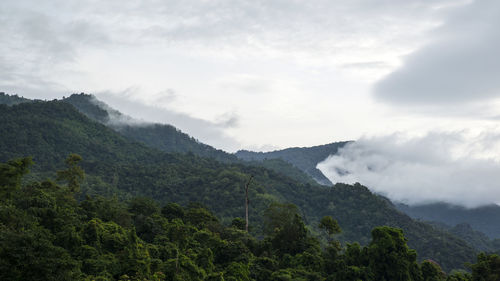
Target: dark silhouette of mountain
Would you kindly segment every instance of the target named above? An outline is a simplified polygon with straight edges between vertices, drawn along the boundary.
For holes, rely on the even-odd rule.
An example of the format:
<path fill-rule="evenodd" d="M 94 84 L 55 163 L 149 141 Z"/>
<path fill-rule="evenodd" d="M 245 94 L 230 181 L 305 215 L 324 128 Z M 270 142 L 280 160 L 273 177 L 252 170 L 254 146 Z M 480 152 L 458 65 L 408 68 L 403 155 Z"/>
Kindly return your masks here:
<path fill-rule="evenodd" d="M 474 229 L 479 231 L 491 238 L 500 238 L 500 206 L 496 205 L 491 205 L 468 209 L 464 207 L 443 203 L 433 203 L 435 204 L 430 204 L 414 206 L 410 206 L 403 204 L 396 204 L 397 208 L 411 217 L 416 219 L 439 222 L 452 226 L 460 224 L 468 224 Z"/>

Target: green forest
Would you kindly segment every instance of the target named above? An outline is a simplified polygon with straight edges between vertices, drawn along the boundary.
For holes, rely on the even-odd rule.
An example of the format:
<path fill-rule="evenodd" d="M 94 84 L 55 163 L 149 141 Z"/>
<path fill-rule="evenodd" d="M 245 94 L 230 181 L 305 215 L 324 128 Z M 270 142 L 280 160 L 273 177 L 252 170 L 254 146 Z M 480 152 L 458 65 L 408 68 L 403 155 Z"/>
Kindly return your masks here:
<path fill-rule="evenodd" d="M 497 280 L 495 268 L 499 268 L 496 247 L 483 248 L 481 243 L 462 239 L 464 231 L 453 231 L 413 219 L 402 213 L 387 199 L 373 193 L 360 184 L 319 185 L 307 173 L 280 159 L 239 160 L 234 156 L 201 143 L 170 126 L 162 125 L 123 128 L 107 124 L 108 113 L 91 101 L 89 95 L 79 94 L 62 100 L 36 101 L 0 94 L 0 125 L 1 199 L 0 230 L 1 280 L 184 280 Z M 245 185 L 251 177 L 249 192 L 249 232 L 245 232 Z"/>
<path fill-rule="evenodd" d="M 457 271 L 446 274 L 435 261 L 429 260 L 418 263 L 416 251 L 409 248 L 402 229 L 385 226 L 375 227 L 371 232 L 371 241 L 363 247 L 356 243 L 341 244 L 335 236 L 342 231 L 335 218 L 324 216 L 317 226 L 327 237 L 327 243 L 323 245 L 304 223 L 296 205 L 273 202 L 265 209 L 263 221 L 263 237 L 257 238 L 244 231 L 244 220 L 236 216 L 229 225 L 222 224 L 216 216 L 201 204 L 193 203 L 184 206 L 174 203 L 162 205 L 148 197 L 136 197 L 122 202 L 115 197 L 88 196 L 82 201 L 77 200 L 85 173 L 79 166 L 80 156 L 72 153 L 65 161 L 66 168 L 55 172 L 52 180 L 22 182 L 23 176 L 28 174 L 33 161 L 29 158 L 16 159 L 0 164 L 0 280 L 423 280 L 500 280 L 500 256 L 479 254 L 476 263 L 467 265 L 471 272 Z"/>

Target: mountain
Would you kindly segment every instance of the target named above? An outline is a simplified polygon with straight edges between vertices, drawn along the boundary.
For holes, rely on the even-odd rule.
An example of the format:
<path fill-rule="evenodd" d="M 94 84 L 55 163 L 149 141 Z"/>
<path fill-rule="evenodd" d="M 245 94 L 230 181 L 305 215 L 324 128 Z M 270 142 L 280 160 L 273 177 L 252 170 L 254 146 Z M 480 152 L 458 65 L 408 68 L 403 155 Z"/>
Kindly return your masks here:
<path fill-rule="evenodd" d="M 446 224 L 438 222 L 427 222 L 437 228 L 449 232 L 458 237 L 466 241 L 476 249 L 485 252 L 489 252 L 491 253 L 500 251 L 500 239 L 491 240 L 488 236 L 483 233 L 473 229 L 469 224 L 464 223 L 458 224 L 454 226 L 450 226 Z"/>
<path fill-rule="evenodd" d="M 150 147 L 158 149 L 166 152 L 189 153 L 193 153 L 199 156 L 213 158 L 220 161 L 229 162 L 235 161 L 236 157 L 223 151 L 202 143 L 172 126 L 167 124 L 151 123 L 140 122 L 110 107 L 106 104 L 98 100 L 92 95 L 82 93 L 80 94 L 74 94 L 62 100 L 71 104 L 88 117 L 110 127 L 126 137 L 145 144 Z"/>
<path fill-rule="evenodd" d="M 235 154 L 238 158 L 248 161 L 262 161 L 265 159 L 282 159 L 290 163 L 308 174 L 319 183 L 325 185 L 332 185 L 332 182 L 324 176 L 322 172 L 316 168 L 317 164 L 324 160 L 329 156 L 337 153 L 338 149 L 350 142 L 346 141 L 344 142 L 336 142 L 328 144 L 310 147 L 297 147 L 269 152 L 255 152 L 244 150 L 237 151 Z"/>
<path fill-rule="evenodd" d="M 464 241 L 445 231 L 437 230 L 428 224 L 416 221 L 398 211 L 387 199 L 373 194 L 367 188 L 360 185 L 337 184 L 332 187 L 321 186 L 314 183 L 305 183 L 264 167 L 237 162 L 226 163 L 192 154 L 166 153 L 129 139 L 108 127 L 82 114 L 67 102 L 55 101 L 45 102 L 36 101 L 10 106 L 0 105 L 0 161 L 31 155 L 36 163 L 33 169 L 34 177 L 47 177 L 55 170 L 64 169 L 64 159 L 71 153 L 77 153 L 83 157 L 82 165 L 88 176 L 82 187 L 83 196 L 101 194 L 109 196 L 116 195 L 123 199 L 139 196 L 145 196 L 153 198 L 163 205 L 169 202 L 176 202 L 186 206 L 189 202 L 199 202 L 217 214 L 225 224 L 244 214 L 244 183 L 253 175 L 249 192 L 250 200 L 250 222 L 255 234 L 261 233 L 263 211 L 273 202 L 290 202 L 298 206 L 305 221 L 313 231 L 318 232 L 316 227 L 321 217 L 329 215 L 337 219 L 344 232 L 338 238 L 345 242 L 359 242 L 366 245 L 370 240 L 370 232 L 374 227 L 384 225 L 402 228 L 410 246 L 418 251 L 420 259 L 431 259 L 437 261 L 447 270 L 462 267 L 463 263 L 473 261 L 476 251 Z"/>
<path fill-rule="evenodd" d="M 500 206 L 496 205 L 491 205 L 468 209 L 464 207 L 443 203 L 435 203 L 423 205 L 411 206 L 403 204 L 396 204 L 397 208 L 411 217 L 416 219 L 439 222 L 452 226 L 463 224 L 468 224 L 474 229 L 479 231 L 485 234 L 492 239 L 496 238 L 500 238 L 500 224 L 499 220 L 500 216 Z"/>
<path fill-rule="evenodd" d="M 216 149 L 200 142 L 172 126 L 167 124 L 149 123 L 136 120 L 129 116 L 125 115 L 101 101 L 92 95 L 80 93 L 62 99 L 62 101 L 71 104 L 79 111 L 88 117 L 112 129 L 128 139 L 139 142 L 149 147 L 158 149 L 165 152 L 171 152 L 184 154 L 189 153 L 202 157 L 215 159 L 222 162 L 243 163 L 237 157 L 222 150 Z M 280 159 L 275 159 L 268 161 L 245 161 L 245 164 L 255 166 L 262 166 L 280 173 L 284 173 L 288 176 L 304 183 L 313 183 L 314 181 L 311 177 L 292 165 Z M 0 97 L 0 104 L 5 104 L 10 105 L 34 101 L 15 95 L 4 95 Z"/>
<path fill-rule="evenodd" d="M 491 239 L 500 238 L 500 222 L 498 219 L 500 216 L 500 206 L 496 205 L 492 205 L 475 208 L 466 208 L 445 203 L 439 203 L 410 206 L 399 203 L 395 205 L 397 209 L 415 219 L 425 221 L 443 223 L 452 227 L 456 225 L 463 224 L 469 225 L 475 230 L 484 233 Z M 318 182 L 322 184 L 332 184 L 315 166 L 330 155 L 337 153 L 338 149 L 350 142 L 338 142 L 329 144 L 311 147 L 293 148 L 269 152 L 254 152 L 241 150 L 236 153 L 237 158 L 245 160 L 261 161 L 265 159 L 282 159 L 290 163 L 310 175 Z"/>
<path fill-rule="evenodd" d="M 76 107 L 82 113 L 88 117 L 112 129 L 128 139 L 139 142 L 149 147 L 161 150 L 165 152 L 186 154 L 189 153 L 202 157 L 215 159 L 227 163 L 243 163 L 234 155 L 212 147 L 206 144 L 202 143 L 171 125 L 165 124 L 151 123 L 141 122 L 125 115 L 101 101 L 92 95 L 81 93 L 79 94 L 74 94 L 69 97 L 62 100 Z M 255 166 L 262 166 L 274 171 L 284 174 L 296 180 L 306 183 L 313 183 L 314 181 L 310 176 L 301 170 L 287 162 L 280 159 L 274 159 L 271 161 L 245 161 L 245 164 Z"/>
<path fill-rule="evenodd" d="M 30 100 L 23 97 L 19 97 L 18 95 L 10 95 L 3 93 L 5 92 L 0 92 L 0 104 L 11 105 L 19 104 L 25 102 L 29 102 Z"/>

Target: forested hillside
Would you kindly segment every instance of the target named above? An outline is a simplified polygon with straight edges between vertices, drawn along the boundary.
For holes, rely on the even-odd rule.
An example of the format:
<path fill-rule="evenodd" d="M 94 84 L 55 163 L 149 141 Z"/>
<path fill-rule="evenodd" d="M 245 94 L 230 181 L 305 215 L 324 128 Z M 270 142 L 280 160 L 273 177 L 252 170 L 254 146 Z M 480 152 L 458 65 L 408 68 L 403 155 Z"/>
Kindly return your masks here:
<path fill-rule="evenodd" d="M 66 167 L 56 173 L 59 184 L 52 180 L 34 181 L 22 185 L 22 176 L 28 173 L 32 162 L 30 158 L 23 158 L 0 163 L 0 280 L 190 280 L 229 280 L 254 281 L 303 280 L 311 281 L 334 280 L 384 280 L 413 281 L 498 280 L 500 273 L 497 266 L 500 262 L 500 256 L 479 254 L 477 263 L 469 266 L 473 273 L 457 272 L 448 275 L 433 261 L 417 262 L 417 253 L 408 247 L 402 231 L 388 226 L 373 228 L 370 241 L 365 248 L 356 243 L 345 245 L 344 251 L 334 236 L 342 231 L 335 220 L 328 216 L 323 217 L 318 225 L 319 229 L 329 237 L 326 247 L 322 248 L 319 241 L 306 227 L 295 205 L 272 203 L 264 212 L 264 239 L 257 239 L 244 231 L 244 221 L 240 218 L 233 218 L 231 225 L 223 225 L 216 216 L 199 204 L 190 204 L 186 208 L 172 202 L 161 207 L 154 200 L 138 196 L 122 203 L 117 198 L 89 197 L 82 201 L 77 201 L 80 185 L 86 173 L 78 166 L 81 156 L 73 154 L 66 159 Z"/>
<path fill-rule="evenodd" d="M 277 172 L 288 176 L 303 183 L 313 183 L 314 181 L 310 176 L 298 168 L 280 159 L 275 159 L 268 161 L 244 161 L 240 160 L 234 155 L 202 143 L 193 138 L 170 125 L 166 124 L 151 123 L 139 122 L 131 118 L 112 108 L 92 95 L 82 93 L 80 94 L 74 94 L 69 97 L 62 100 L 73 105 L 82 113 L 91 119 L 99 122 L 112 129 L 128 139 L 139 142 L 151 148 L 158 149 L 165 152 L 185 154 L 190 153 L 201 157 L 214 159 L 226 163 L 243 163 L 253 166 L 262 166 Z"/>
<path fill-rule="evenodd" d="M 19 104 L 21 103 L 30 101 L 31 100 L 21 97 L 20 97 L 17 95 L 8 95 L 3 92 L 0 92 L 0 104 L 12 105 Z"/>
<path fill-rule="evenodd" d="M 453 226 L 465 223 L 469 225 L 474 229 L 482 232 L 492 239 L 500 238 L 500 222 L 498 218 L 500 217 L 500 206 L 496 205 L 483 206 L 471 209 L 459 206 L 442 203 L 434 203 L 415 206 L 410 206 L 402 204 L 396 204 L 397 208 L 415 219 L 440 222 Z"/>
<path fill-rule="evenodd" d="M 297 147 L 269 152 L 255 152 L 244 150 L 240 150 L 235 154 L 238 158 L 249 161 L 261 161 L 265 159 L 282 159 L 290 163 L 308 174 L 321 184 L 326 185 L 332 185 L 331 181 L 323 175 L 323 173 L 316 168 L 317 164 L 325 159 L 329 156 L 337 153 L 337 150 L 349 142 L 336 142 L 328 144 L 310 147 Z"/>
<path fill-rule="evenodd" d="M 191 154 L 185 155 L 164 153 L 130 141 L 103 125 L 84 116 L 67 103 L 58 101 L 25 103 L 13 106 L 0 105 L 0 117 L 3 121 L 0 125 L 0 161 L 32 155 L 35 161 L 33 178 L 44 176 L 64 167 L 64 160 L 70 153 L 77 153 L 83 157 L 81 164 L 88 174 L 82 186 L 83 195 L 118 195 L 118 199 L 129 199 L 135 196 L 146 196 L 157 199 L 161 206 L 172 201 L 186 206 L 190 202 L 200 202 L 217 214 L 223 224 L 229 224 L 234 218 L 244 216 L 244 184 L 250 176 L 254 176 L 250 189 L 250 220 L 253 234 L 260 236 L 264 233 L 262 228 L 264 210 L 274 202 L 289 202 L 297 205 L 306 225 L 315 226 L 323 216 L 331 216 L 337 219 L 344 232 L 338 237 L 343 241 L 358 241 L 364 244 L 370 242 L 370 232 L 375 226 L 387 225 L 402 228 L 409 239 L 409 245 L 419 251 L 419 259 L 430 258 L 442 265 L 445 270 L 463 267 L 463 263 L 474 260 L 475 250 L 463 241 L 443 231 L 438 231 L 424 223 L 416 222 L 396 210 L 386 199 L 374 195 L 365 187 L 338 184 L 331 188 L 297 181 L 282 174 L 262 167 L 235 163 L 229 164 Z M 318 232 L 317 228 L 312 226 L 311 231 Z"/>
<path fill-rule="evenodd" d="M 470 225 L 474 231 L 479 231 L 485 234 L 491 239 L 500 239 L 500 222 L 498 219 L 500 216 L 500 206 L 494 205 L 484 206 L 473 208 L 468 208 L 444 203 L 422 204 L 423 205 L 409 206 L 404 204 L 396 203 L 395 206 L 401 211 L 413 218 L 419 220 L 442 223 L 450 226 L 444 229 L 452 229 L 455 225 L 465 224 Z M 282 159 L 306 172 L 319 182 L 323 184 L 329 184 L 323 178 L 323 174 L 315 168 L 318 163 L 322 161 L 330 155 L 337 153 L 337 150 L 349 142 L 338 142 L 330 144 L 311 147 L 297 148 L 290 148 L 282 150 L 262 153 L 263 152 L 239 151 L 236 154 L 237 157 L 244 160 L 262 161 L 266 159 Z M 495 245 L 498 244 L 493 241 L 486 242 Z M 473 241 L 478 239 L 472 239 L 470 243 L 475 243 Z M 495 250 L 499 249 L 496 245 Z M 472 238 L 470 235 L 466 237 Z"/>
<path fill-rule="evenodd" d="M 80 94 L 74 94 L 62 100 L 71 104 L 88 117 L 108 126 L 112 128 L 127 138 L 141 142 L 150 147 L 158 149 L 166 152 L 185 153 L 189 152 L 199 156 L 213 158 L 220 161 L 229 162 L 237 160 L 235 156 L 202 143 L 182 132 L 173 126 L 167 124 L 149 123 L 134 123 L 132 118 L 127 116 L 103 103 L 91 95 L 82 93 Z"/>

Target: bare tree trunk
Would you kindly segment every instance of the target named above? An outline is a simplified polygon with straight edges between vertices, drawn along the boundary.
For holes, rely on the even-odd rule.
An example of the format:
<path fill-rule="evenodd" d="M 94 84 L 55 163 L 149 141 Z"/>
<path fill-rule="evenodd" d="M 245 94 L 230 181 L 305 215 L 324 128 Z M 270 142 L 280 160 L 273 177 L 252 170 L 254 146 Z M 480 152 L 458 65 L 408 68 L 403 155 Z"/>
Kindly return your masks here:
<path fill-rule="evenodd" d="M 245 228 L 246 232 L 248 232 L 249 222 L 248 212 L 249 210 L 249 201 L 248 192 L 249 186 L 251 182 L 252 178 L 253 180 L 253 175 L 251 175 L 247 182 L 245 186 L 245 217 L 246 223 Z"/>

